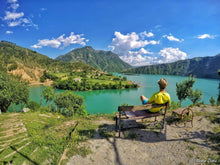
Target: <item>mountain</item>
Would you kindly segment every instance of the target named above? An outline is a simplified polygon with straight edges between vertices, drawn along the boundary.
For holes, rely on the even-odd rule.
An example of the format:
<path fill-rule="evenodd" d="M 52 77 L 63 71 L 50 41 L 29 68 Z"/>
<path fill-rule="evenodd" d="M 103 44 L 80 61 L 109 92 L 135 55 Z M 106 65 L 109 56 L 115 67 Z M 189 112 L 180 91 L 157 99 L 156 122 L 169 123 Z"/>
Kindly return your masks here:
<path fill-rule="evenodd" d="M 212 78 L 216 79 L 219 78 L 218 75 L 218 71 L 220 68 L 220 54 L 219 54 L 215 56 L 199 57 L 197 57 L 192 59 L 182 60 L 170 63 L 153 65 L 145 66 L 143 66 L 127 70 L 126 73 L 149 74 L 156 74 L 171 75 L 188 76 L 192 74 L 199 78 Z"/>
<path fill-rule="evenodd" d="M 74 63 L 68 63 L 52 59 L 44 55 L 40 54 L 35 51 L 25 48 L 16 45 L 16 44 L 9 42 L 5 41 L 1 41 L 0 44 L 0 71 L 6 72 L 15 75 L 21 76 L 21 78 L 29 81 L 30 82 L 35 82 L 33 81 L 39 82 L 44 70 L 48 70 L 54 72 L 67 72 L 79 70 L 96 71 L 96 69 L 86 64 L 80 62 Z"/>
<path fill-rule="evenodd" d="M 72 50 L 72 51 L 64 55 L 62 55 L 56 58 L 56 60 L 58 60 L 66 62 L 83 62 L 95 68 L 103 71 L 112 72 L 119 72 L 128 69 L 132 68 L 131 66 L 120 59 L 118 55 L 115 54 L 110 51 L 95 50 L 91 47 L 89 46 L 88 46 L 81 48 Z"/>

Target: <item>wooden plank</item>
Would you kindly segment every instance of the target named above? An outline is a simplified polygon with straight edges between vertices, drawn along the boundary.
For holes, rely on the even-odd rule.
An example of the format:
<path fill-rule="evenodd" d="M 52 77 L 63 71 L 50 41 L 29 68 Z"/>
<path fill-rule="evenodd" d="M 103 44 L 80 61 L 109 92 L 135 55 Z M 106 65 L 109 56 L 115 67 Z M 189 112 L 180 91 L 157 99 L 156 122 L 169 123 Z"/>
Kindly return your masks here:
<path fill-rule="evenodd" d="M 118 111 L 132 111 L 145 110 L 155 108 L 161 108 L 165 109 L 166 106 L 163 104 L 145 104 L 147 105 L 143 105 L 129 106 L 120 106 L 118 107 Z"/>

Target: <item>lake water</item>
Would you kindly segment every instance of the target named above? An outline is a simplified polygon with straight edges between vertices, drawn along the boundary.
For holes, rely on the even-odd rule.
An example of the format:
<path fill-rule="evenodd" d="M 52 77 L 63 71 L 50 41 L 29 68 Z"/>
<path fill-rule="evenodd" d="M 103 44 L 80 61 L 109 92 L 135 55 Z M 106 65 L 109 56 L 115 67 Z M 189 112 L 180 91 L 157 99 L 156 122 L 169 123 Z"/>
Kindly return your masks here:
<path fill-rule="evenodd" d="M 87 112 L 91 114 L 98 113 L 108 113 L 112 114 L 112 113 L 117 111 L 118 106 L 124 103 L 132 105 L 141 105 L 140 96 L 144 95 L 149 98 L 150 98 L 152 94 L 158 91 L 159 89 L 157 82 L 160 78 L 164 77 L 168 82 L 168 86 L 165 90 L 171 95 L 171 100 L 178 101 L 176 94 L 176 83 L 182 81 L 185 77 L 178 76 L 162 75 L 123 75 L 119 74 L 122 76 L 126 76 L 128 80 L 134 81 L 142 87 L 135 89 L 128 89 L 106 90 L 84 91 L 83 92 L 73 91 L 73 92 L 82 96 L 85 98 L 85 103 Z M 218 91 L 218 87 L 219 81 L 211 79 L 201 79 L 197 78 L 194 85 L 194 89 L 198 88 L 198 89 L 202 90 L 203 94 L 202 100 L 206 104 L 210 104 L 209 99 L 213 96 L 217 100 Z M 40 97 L 42 90 L 46 87 L 40 86 L 36 86 L 34 87 L 30 87 L 30 100 L 36 101 L 36 102 L 40 103 Z M 182 105 L 185 106 L 192 104 L 188 99 L 187 101 L 183 101 Z M 56 93 L 64 92 L 64 90 L 55 90 Z"/>

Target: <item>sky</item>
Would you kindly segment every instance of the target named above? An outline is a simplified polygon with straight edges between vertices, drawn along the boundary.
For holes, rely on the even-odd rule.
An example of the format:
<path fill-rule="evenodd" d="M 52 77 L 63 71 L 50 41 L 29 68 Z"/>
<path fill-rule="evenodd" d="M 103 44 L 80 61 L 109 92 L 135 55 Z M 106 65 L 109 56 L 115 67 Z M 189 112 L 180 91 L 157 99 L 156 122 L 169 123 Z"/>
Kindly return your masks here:
<path fill-rule="evenodd" d="M 86 46 L 91 46 L 97 50 L 102 50 L 111 51 L 117 54 L 124 61 L 134 66 L 139 66 L 155 64 L 167 63 L 179 60 L 190 59 L 196 57 L 213 56 L 220 53 L 220 0 L 61 0 L 0 0 L 0 40 L 5 40 L 15 43 L 20 46 L 31 49 L 48 56 L 53 59 L 59 56 L 67 53 L 74 49 Z"/>

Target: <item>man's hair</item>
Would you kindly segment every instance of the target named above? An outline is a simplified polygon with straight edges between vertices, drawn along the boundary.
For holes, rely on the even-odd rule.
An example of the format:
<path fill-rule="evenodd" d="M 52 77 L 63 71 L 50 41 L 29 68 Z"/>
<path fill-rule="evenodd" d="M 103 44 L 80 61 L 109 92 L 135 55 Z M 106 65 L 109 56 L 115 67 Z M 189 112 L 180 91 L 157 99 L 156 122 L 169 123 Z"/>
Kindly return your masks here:
<path fill-rule="evenodd" d="M 167 79 L 161 78 L 162 79 L 158 80 L 158 83 L 161 89 L 165 89 L 168 84 L 166 80 Z"/>

